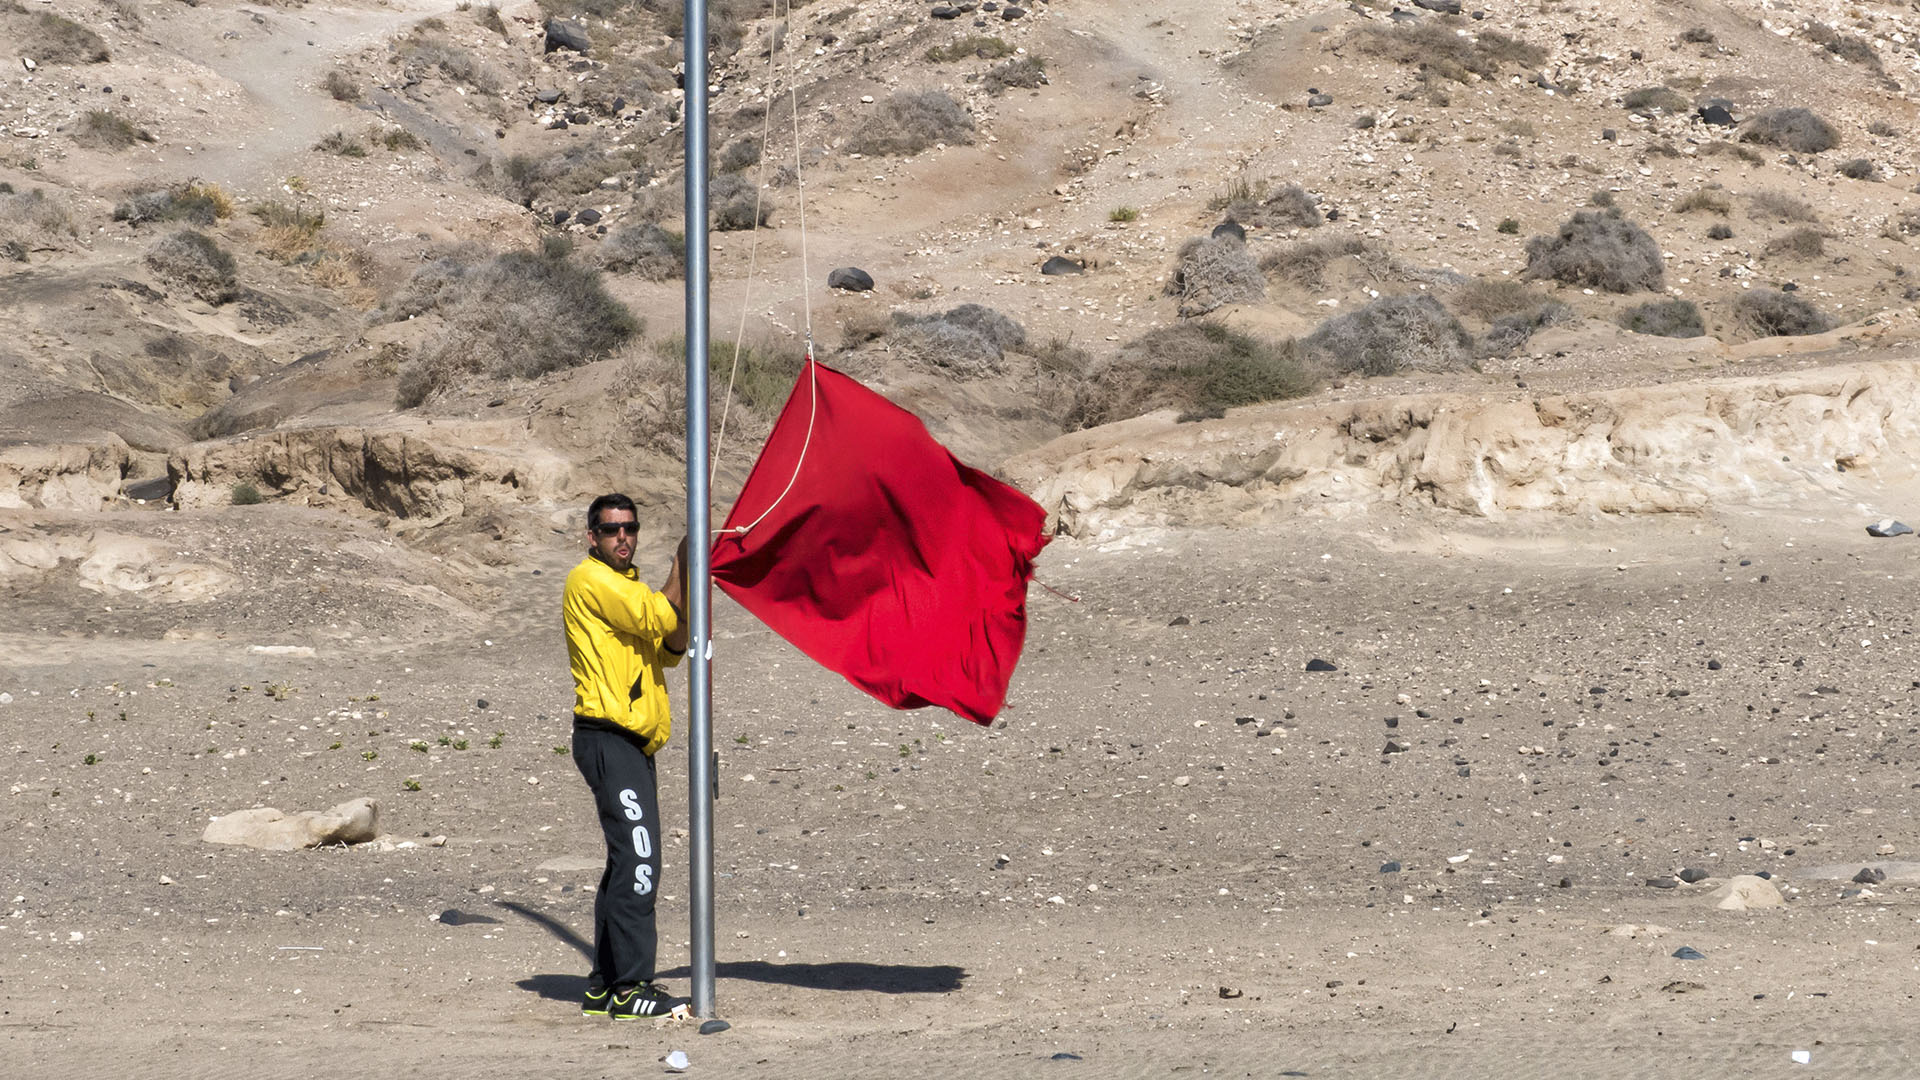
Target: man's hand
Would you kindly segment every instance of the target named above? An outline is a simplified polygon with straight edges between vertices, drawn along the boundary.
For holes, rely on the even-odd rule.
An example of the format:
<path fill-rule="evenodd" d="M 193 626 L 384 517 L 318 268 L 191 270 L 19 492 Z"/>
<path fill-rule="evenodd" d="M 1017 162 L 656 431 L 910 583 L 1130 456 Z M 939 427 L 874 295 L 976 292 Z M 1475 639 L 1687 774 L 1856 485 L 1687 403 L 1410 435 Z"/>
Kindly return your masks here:
<path fill-rule="evenodd" d="M 674 608 L 679 617 L 676 630 L 663 640 L 666 647 L 676 652 L 685 652 L 689 638 L 687 594 L 688 590 L 688 552 L 689 538 L 684 534 L 678 545 L 667 579 L 660 591 Z"/>

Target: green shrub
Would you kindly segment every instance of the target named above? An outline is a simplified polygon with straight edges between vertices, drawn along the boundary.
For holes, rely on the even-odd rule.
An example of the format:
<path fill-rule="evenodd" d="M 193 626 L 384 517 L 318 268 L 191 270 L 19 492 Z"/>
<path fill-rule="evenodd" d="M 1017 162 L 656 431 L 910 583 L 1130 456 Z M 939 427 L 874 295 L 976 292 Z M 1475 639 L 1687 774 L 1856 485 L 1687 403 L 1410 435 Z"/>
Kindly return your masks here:
<path fill-rule="evenodd" d="M 933 366 L 963 377 L 977 377 L 999 371 L 1006 351 L 1022 348 L 1026 341 L 1025 330 L 1019 323 L 992 309 L 969 302 L 939 314 L 918 316 L 905 312 L 892 313 L 893 329 L 889 337 L 895 350 L 910 361 Z"/>
<path fill-rule="evenodd" d="M 1552 236 L 1535 236 L 1526 243 L 1528 261 L 1524 276 L 1621 293 L 1661 288 L 1664 270 L 1660 248 L 1644 230 L 1615 211 L 1578 211 Z"/>
<path fill-rule="evenodd" d="M 1418 293 L 1377 299 L 1350 313 L 1329 319 L 1299 343 L 1306 361 L 1334 374 L 1356 373 L 1370 376 L 1391 374 L 1409 369 L 1446 371 L 1466 364 L 1471 337 L 1460 323 L 1430 294 Z"/>
<path fill-rule="evenodd" d="M 787 399 L 802 369 L 802 355 L 791 349 L 757 346 L 749 342 L 715 341 L 709 344 L 709 385 L 717 399 L 731 391 L 732 399 L 763 417 L 774 417 Z M 685 339 L 675 335 L 665 340 L 659 348 L 670 356 L 685 357 Z"/>
<path fill-rule="evenodd" d="M 729 144 L 716 158 L 714 164 L 715 172 L 728 173 L 738 172 L 752 167 L 760 163 L 762 156 L 762 148 L 759 140 L 751 137 L 742 137 Z"/>
<path fill-rule="evenodd" d="M 597 248 L 599 262 L 605 269 L 616 272 L 629 272 L 651 281 L 660 281 L 685 278 L 685 241 L 683 236 L 651 223 L 624 225 L 614 230 Z"/>
<path fill-rule="evenodd" d="M 135 226 L 162 221 L 183 221 L 194 225 L 207 226 L 232 214 L 232 200 L 218 185 L 182 183 L 165 188 L 135 193 L 115 206 L 112 218 Z"/>
<path fill-rule="evenodd" d="M 989 92 L 997 96 L 1010 89 L 1036 89 L 1049 81 L 1045 73 L 1045 61 L 1039 57 L 1027 56 L 1005 62 L 994 66 L 982 77 L 982 83 Z"/>
<path fill-rule="evenodd" d="M 1744 328 L 1757 336 L 1799 336 L 1820 333 L 1832 327 L 1830 321 L 1810 303 L 1790 293 L 1769 289 L 1756 289 L 1741 293 L 1735 304 L 1735 316 Z"/>
<path fill-rule="evenodd" d="M 1140 211 L 1136 208 L 1129 206 L 1119 206 L 1109 212 L 1108 221 L 1116 223 L 1129 223 L 1139 219 Z"/>
<path fill-rule="evenodd" d="M 1655 86 L 1632 91 L 1625 95 L 1622 101 L 1623 107 L 1630 112 L 1679 114 L 1689 111 L 1692 105 L 1685 96 L 1670 88 L 1663 86 Z"/>
<path fill-rule="evenodd" d="M 1259 339 L 1211 321 L 1193 321 L 1153 330 L 1122 346 L 1113 358 L 1090 369 L 1076 387 L 1066 420 L 1072 427 L 1091 427 L 1166 408 L 1179 409 L 1182 420 L 1222 415 L 1225 409 L 1300 396 L 1314 386 L 1294 341 L 1273 342 Z"/>
<path fill-rule="evenodd" d="M 1832 148 L 1840 143 L 1838 132 L 1828 123 L 1806 108 L 1791 107 L 1771 110 L 1753 117 L 1743 125 L 1741 137 L 1744 141 L 1780 147 L 1796 153 L 1815 154 Z"/>
<path fill-rule="evenodd" d="M 1521 230 L 1520 222 L 1516 218 L 1508 217 L 1502 219 L 1496 227 L 1496 231 L 1502 234 L 1517 235 Z"/>
<path fill-rule="evenodd" d="M 77 144 L 114 151 L 126 149 L 138 142 L 153 142 L 153 136 L 123 118 L 104 110 L 90 110 L 82 118 L 77 126 L 74 137 Z"/>
<path fill-rule="evenodd" d="M 230 492 L 230 500 L 232 505 L 243 506 L 260 504 L 264 502 L 264 496 L 255 485 L 247 482 L 240 482 L 232 485 Z"/>
<path fill-rule="evenodd" d="M 896 92 L 875 107 L 874 112 L 863 121 L 845 147 L 849 152 L 867 155 L 909 156 L 938 144 L 960 145 L 971 144 L 975 136 L 975 121 L 953 98 L 938 90 Z"/>
<path fill-rule="evenodd" d="M 403 408 L 413 407 L 475 375 L 527 378 L 593 361 L 611 352 L 641 329 L 633 313 L 606 292 L 598 272 L 527 251 L 513 251 L 476 264 L 450 257 L 422 268 L 394 300 L 388 312 L 394 318 L 435 310 L 446 320 L 443 332 L 418 355 L 400 366 L 397 402 Z"/>
<path fill-rule="evenodd" d="M 235 260 L 207 235 L 191 229 L 181 229 L 161 239 L 147 252 L 145 262 L 164 282 L 187 286 L 197 296 L 214 306 L 225 303 L 238 296 Z"/>
<path fill-rule="evenodd" d="M 1248 252 L 1243 241 L 1232 235 L 1189 239 L 1179 250 L 1176 266 L 1165 288 L 1166 294 L 1178 299 L 1180 316 L 1191 317 L 1206 314 L 1224 305 L 1262 299 L 1266 293 L 1265 279 L 1260 267 Z"/>
<path fill-rule="evenodd" d="M 388 151 L 399 152 L 421 150 L 424 146 L 422 140 L 411 131 L 403 127 L 383 127 L 376 125 L 369 130 L 369 141 L 385 147 Z"/>
<path fill-rule="evenodd" d="M 999 37 L 984 35 L 968 35 L 942 46 L 929 47 L 923 54 L 928 61 L 938 63 L 950 62 L 973 58 L 995 60 L 1014 54 L 1015 48 Z"/>
<path fill-rule="evenodd" d="M 1699 309 L 1693 301 L 1681 299 L 1665 299 L 1642 303 L 1626 310 L 1618 316 L 1618 324 L 1630 332 L 1643 335 L 1683 338 L 1704 336 L 1706 331 Z"/>

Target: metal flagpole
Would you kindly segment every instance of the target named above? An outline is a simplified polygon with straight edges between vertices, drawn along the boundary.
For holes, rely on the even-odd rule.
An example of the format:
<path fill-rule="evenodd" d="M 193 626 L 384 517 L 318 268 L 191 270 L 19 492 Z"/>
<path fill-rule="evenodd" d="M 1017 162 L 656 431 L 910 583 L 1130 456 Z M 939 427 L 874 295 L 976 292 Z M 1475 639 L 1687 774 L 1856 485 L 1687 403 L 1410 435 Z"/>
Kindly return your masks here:
<path fill-rule="evenodd" d="M 689 862 L 691 1005 L 697 1017 L 715 1016 L 715 985 L 713 872 L 713 768 L 711 706 L 710 508 L 708 407 L 709 307 L 707 185 L 708 102 L 707 19 L 705 0 L 684 0 L 684 65 L 686 296 L 687 505 L 689 548 L 689 789 L 690 841 Z"/>

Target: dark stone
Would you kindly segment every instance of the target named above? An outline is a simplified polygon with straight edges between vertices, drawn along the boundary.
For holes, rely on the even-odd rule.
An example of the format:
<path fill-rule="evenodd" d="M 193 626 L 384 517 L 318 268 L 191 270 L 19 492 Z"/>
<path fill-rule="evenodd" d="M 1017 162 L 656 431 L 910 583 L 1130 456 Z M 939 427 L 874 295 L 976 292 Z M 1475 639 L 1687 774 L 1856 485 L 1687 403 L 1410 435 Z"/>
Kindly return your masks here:
<path fill-rule="evenodd" d="M 721 1033 L 731 1029 L 730 1022 L 715 1018 L 702 1022 L 697 1030 L 701 1036 Z M 805 914 L 804 908 L 800 913 Z"/>
<path fill-rule="evenodd" d="M 860 292 L 861 291 L 871 291 L 874 287 L 874 281 L 868 273 L 856 267 L 843 267 L 831 271 L 826 282 L 829 288 Z"/>
<path fill-rule="evenodd" d="M 1866 526 L 1866 531 L 1870 536 L 1882 538 L 1913 534 L 1913 528 L 1901 522 L 1891 519 L 1888 519 Z"/>
<path fill-rule="evenodd" d="M 1404 742 L 1394 739 L 1389 739 L 1386 743 L 1382 753 L 1388 755 L 1393 754 L 1404 753 L 1410 749 L 1410 745 Z"/>
<path fill-rule="evenodd" d="M 535 94 L 535 100 L 542 104 L 553 104 L 559 102 L 564 95 L 564 91 L 557 90 L 547 90 L 541 91 Z"/>
<path fill-rule="evenodd" d="M 1252 716 L 1236 716 L 1233 722 L 1237 725 L 1244 725 L 1257 722 L 1257 718 Z"/>
<path fill-rule="evenodd" d="M 1082 1056 L 1075 1053 L 1062 1051 L 1054 1053 L 1049 1060 L 1060 1061 L 1076 1061 L 1083 1060 Z"/>
<path fill-rule="evenodd" d="M 1641 50 L 1631 50 L 1629 54 L 1630 59 L 1637 61 L 1644 59 Z"/>
<path fill-rule="evenodd" d="M 481 698 L 476 700 L 476 708 L 484 710 L 490 707 L 490 702 L 486 698 Z M 497 404 L 504 404 L 503 400 Z"/>
<path fill-rule="evenodd" d="M 545 24 L 544 53 L 550 53 L 564 48 L 586 56 L 590 51 L 591 43 L 584 26 L 575 22 L 550 17 Z"/>
<path fill-rule="evenodd" d="M 1567 889 L 1571 888 L 1571 882 L 1569 877 L 1562 877 L 1559 881 L 1557 885 L 1558 888 Z"/>
<path fill-rule="evenodd" d="M 1689 946 L 1682 946 L 1671 954 L 1673 958 L 1683 960 L 1695 960 L 1704 959 L 1706 955 Z"/>
<path fill-rule="evenodd" d="M 1470 778 L 1471 774 L 1471 768 L 1467 766 L 1462 766 L 1456 769 L 1456 776 L 1463 778 Z"/>
<path fill-rule="evenodd" d="M 1400 719 L 1396 716 L 1385 718 L 1385 724 L 1388 729 L 1397 729 Z"/>
<path fill-rule="evenodd" d="M 627 102 L 623 96 L 616 96 L 610 104 L 609 111 L 614 114 L 618 114 L 625 109 Z"/>
<path fill-rule="evenodd" d="M 1462 15 L 1462 5 L 1459 0 L 1414 0 L 1414 5 L 1422 9 L 1448 15 Z"/>
<path fill-rule="evenodd" d="M 1024 17 L 1027 13 L 1026 9 L 1015 6 L 1008 6 L 1001 13 L 1001 18 L 1006 21 L 1014 21 Z"/>
<path fill-rule="evenodd" d="M 1691 695 L 1689 690 L 1676 688 L 1667 691 L 1666 696 L 1671 699 L 1683 698 Z"/>
<path fill-rule="evenodd" d="M 991 13 L 999 10 L 999 4 L 993 0 L 988 0 L 982 4 L 980 10 L 986 13 Z"/>
<path fill-rule="evenodd" d="M 1085 267 L 1083 262 L 1059 256 L 1053 256 L 1046 260 L 1040 268 L 1040 272 L 1044 275 L 1051 276 L 1074 275 L 1084 273 Z"/>
<path fill-rule="evenodd" d="M 1786 292 L 1793 292 L 1798 291 L 1799 286 L 1793 282 L 1789 282 L 1782 284 L 1781 291 Z"/>
<path fill-rule="evenodd" d="M 1759 870 L 1754 873 L 1753 876 L 1766 880 L 1771 880 L 1772 876 L 1771 872 L 1767 870 Z"/>
<path fill-rule="evenodd" d="M 1690 867 L 1682 870 L 1678 875 L 1681 881 L 1691 884 L 1705 880 L 1711 875 L 1703 869 Z"/>
<path fill-rule="evenodd" d="M 1597 696 L 1608 693 L 1608 688 L 1604 686 L 1594 686 L 1589 688 L 1589 694 Z"/>
<path fill-rule="evenodd" d="M 1645 883 L 1651 887 L 1661 889 L 1672 889 L 1677 887 L 1679 883 L 1676 878 L 1668 876 L 1663 876 L 1647 879 Z"/>
<path fill-rule="evenodd" d="M 591 226 L 601 222 L 602 215 L 597 209 L 587 208 L 579 211 L 576 216 L 576 220 L 582 224 Z"/>
<path fill-rule="evenodd" d="M 567 114 L 567 118 L 570 123 L 576 125 L 584 125 L 590 123 L 592 118 L 591 115 L 583 110 L 575 110 Z"/>
<path fill-rule="evenodd" d="M 1716 659 L 1708 660 L 1707 669 L 1711 671 L 1718 671 L 1723 669 L 1722 662 Z"/>
<path fill-rule="evenodd" d="M 1883 883 L 1887 876 L 1884 870 L 1871 867 L 1864 867 L 1851 880 L 1856 883 L 1866 885 L 1871 885 Z"/>
<path fill-rule="evenodd" d="M 560 118 L 556 118 L 547 125 L 547 130 L 566 130 L 569 126 L 567 120 Z"/>
<path fill-rule="evenodd" d="M 1246 235 L 1244 227 L 1234 220 L 1229 219 L 1213 228 L 1210 234 L 1212 238 L 1218 238 L 1224 236 L 1231 236 L 1244 242 Z"/>
<path fill-rule="evenodd" d="M 1305 666 L 1305 670 L 1311 672 L 1331 672 L 1339 670 L 1331 663 L 1319 658 L 1314 658 L 1309 660 Z"/>
<path fill-rule="evenodd" d="M 571 217 L 572 212 L 568 210 L 563 209 L 554 211 L 553 216 L 553 224 L 557 226 L 565 224 Z"/>
<path fill-rule="evenodd" d="M 497 924 L 500 920 L 490 916 L 462 912 L 457 909 L 450 908 L 442 912 L 439 919 L 442 925 L 453 926 L 477 924 Z"/>
<path fill-rule="evenodd" d="M 1379 872 L 1384 874 L 1389 873 L 1396 873 L 1401 871 L 1402 867 L 1398 861 L 1389 861 L 1381 865 Z"/>
<path fill-rule="evenodd" d="M 1331 94 L 1318 93 L 1310 96 L 1307 103 L 1310 108 L 1322 108 L 1330 106 L 1334 103 L 1334 99 Z"/>
<path fill-rule="evenodd" d="M 1828 695 L 1836 695 L 1842 692 L 1839 688 L 1829 685 L 1820 685 L 1815 688 L 1815 694 Z"/>
<path fill-rule="evenodd" d="M 153 501 L 163 500 L 171 498 L 173 487 L 170 477 L 163 476 L 124 485 L 121 493 L 130 499 Z"/>
<path fill-rule="evenodd" d="M 1179 627 L 1191 625 L 1191 618 L 1185 615 L 1179 615 L 1172 619 L 1167 625 L 1171 627 Z"/>
<path fill-rule="evenodd" d="M 1617 140 L 1617 134 L 1615 129 L 1609 128 L 1602 129 L 1601 138 L 1605 141 L 1613 142 Z"/>
<path fill-rule="evenodd" d="M 1726 127 L 1734 127 L 1735 121 L 1730 111 L 1725 107 L 1718 105 L 1708 105 L 1697 110 L 1697 116 L 1702 122 L 1711 126 Z"/>
<path fill-rule="evenodd" d="M 958 8 L 945 5 L 940 5 L 932 8 L 930 14 L 934 19 L 949 20 L 957 19 L 962 13 Z"/>
<path fill-rule="evenodd" d="M 1396 22 L 1410 22 L 1417 21 L 1419 17 L 1416 13 L 1396 8 L 1389 15 L 1390 20 Z"/>

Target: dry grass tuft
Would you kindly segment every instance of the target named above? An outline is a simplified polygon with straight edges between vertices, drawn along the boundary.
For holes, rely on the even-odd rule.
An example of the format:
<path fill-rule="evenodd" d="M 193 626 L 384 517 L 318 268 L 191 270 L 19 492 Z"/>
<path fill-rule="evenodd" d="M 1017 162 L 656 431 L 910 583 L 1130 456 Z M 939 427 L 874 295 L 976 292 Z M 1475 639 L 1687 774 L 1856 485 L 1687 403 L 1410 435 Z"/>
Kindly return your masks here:
<path fill-rule="evenodd" d="M 1210 321 L 1196 321 L 1153 330 L 1127 343 L 1107 361 L 1089 365 L 1073 386 L 1068 425 L 1081 429 L 1169 408 L 1180 410 L 1181 421 L 1220 417 L 1229 408 L 1297 397 L 1310 391 L 1315 383 L 1294 341 L 1266 341 Z"/>
<path fill-rule="evenodd" d="M 1299 343 L 1303 357 L 1310 363 L 1333 374 L 1387 375 L 1407 370 L 1452 370 L 1466 365 L 1472 340 L 1463 326 L 1430 294 L 1420 293 L 1379 298 L 1352 312 L 1329 319 Z"/>
<path fill-rule="evenodd" d="M 1660 248 L 1642 228 L 1622 216 L 1617 210 L 1578 211 L 1552 236 L 1535 236 L 1526 243 L 1528 262 L 1524 276 L 1534 279 L 1549 279 L 1568 284 L 1621 293 L 1662 288 L 1664 269 Z"/>
<path fill-rule="evenodd" d="M 1178 262 L 1164 292 L 1178 299 L 1180 316 L 1190 317 L 1206 314 L 1224 305 L 1262 299 L 1266 293 L 1265 279 L 1260 267 L 1247 251 L 1244 242 L 1234 235 L 1189 239 L 1179 251 Z"/>
<path fill-rule="evenodd" d="M 851 137 L 846 147 L 848 152 L 876 156 L 909 156 L 939 144 L 958 145 L 972 144 L 975 136 L 975 121 L 960 104 L 941 90 L 900 91 L 879 103 Z"/>

